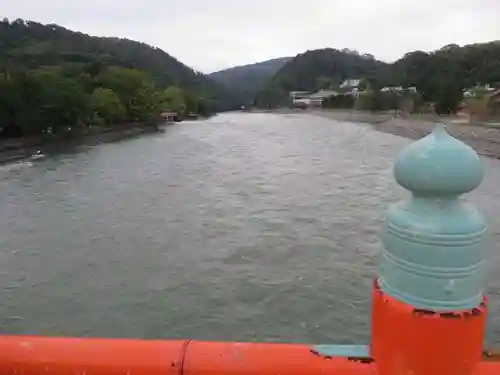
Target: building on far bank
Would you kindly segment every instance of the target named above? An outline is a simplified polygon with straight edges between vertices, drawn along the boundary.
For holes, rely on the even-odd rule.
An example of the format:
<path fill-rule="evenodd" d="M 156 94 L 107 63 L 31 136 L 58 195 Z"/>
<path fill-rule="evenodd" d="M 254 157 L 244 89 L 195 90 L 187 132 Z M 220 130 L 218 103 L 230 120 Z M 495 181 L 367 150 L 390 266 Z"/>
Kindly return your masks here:
<path fill-rule="evenodd" d="M 463 90 L 463 97 L 466 98 L 472 98 L 483 95 L 484 94 L 490 94 L 496 91 L 497 91 L 497 89 L 493 87 L 492 88 L 489 84 L 483 85 L 478 84 L 474 87 Z"/>
<path fill-rule="evenodd" d="M 332 90 L 323 90 L 323 89 L 313 93 L 302 91 L 296 91 L 290 92 L 290 97 L 292 101 L 293 106 L 302 108 L 309 107 L 322 107 L 324 101 L 330 98 L 341 95 L 339 92 Z"/>
<path fill-rule="evenodd" d="M 401 93 L 408 92 L 417 93 L 417 89 L 415 86 L 405 87 L 407 88 L 400 86 L 385 86 L 380 89 L 381 92 L 394 92 Z"/>
<path fill-rule="evenodd" d="M 319 90 L 319 91 L 309 96 L 311 106 L 320 107 L 322 107 L 323 103 L 326 99 L 340 95 L 339 92 L 332 90 Z"/>
<path fill-rule="evenodd" d="M 310 95 L 310 92 L 308 91 L 293 91 L 289 93 L 290 98 L 292 101 L 292 102 L 299 99 L 302 99 Z"/>
<path fill-rule="evenodd" d="M 292 104 L 293 107 L 301 108 L 305 109 L 305 108 L 309 107 L 310 103 L 311 102 L 309 98 L 310 92 L 308 91 L 291 91 L 289 94 Z"/>
<path fill-rule="evenodd" d="M 361 79 L 346 79 L 341 83 L 340 88 L 358 88 L 361 82 Z"/>
<path fill-rule="evenodd" d="M 162 112 L 160 116 L 166 121 L 178 121 L 178 116 L 176 112 L 170 111 L 172 112 Z"/>

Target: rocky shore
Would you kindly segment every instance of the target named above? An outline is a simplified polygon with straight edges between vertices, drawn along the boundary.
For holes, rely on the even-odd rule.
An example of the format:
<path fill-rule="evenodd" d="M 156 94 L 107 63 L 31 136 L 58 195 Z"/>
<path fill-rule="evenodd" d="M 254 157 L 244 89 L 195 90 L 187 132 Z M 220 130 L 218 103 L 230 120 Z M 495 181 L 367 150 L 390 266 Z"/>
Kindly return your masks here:
<path fill-rule="evenodd" d="M 433 130 L 437 123 L 441 123 L 445 124 L 448 132 L 473 148 L 478 154 L 489 157 L 500 159 L 500 124 L 488 123 L 477 123 L 469 124 L 467 120 L 458 116 L 416 115 L 410 115 L 403 118 L 394 113 L 374 113 L 361 111 L 345 110 L 302 110 L 278 110 L 272 112 L 285 113 L 306 113 L 337 121 L 364 123 L 376 130 L 383 132 L 401 136 L 412 139 L 419 139 L 427 135 Z"/>
<path fill-rule="evenodd" d="M 366 123 L 376 130 L 401 136 L 412 139 L 419 139 L 430 133 L 435 127 L 437 123 L 441 123 L 445 124 L 447 129 L 450 134 L 472 147 L 478 154 L 489 157 L 500 159 L 500 127 L 495 124 L 487 124 L 483 123 L 471 124 L 464 120 L 457 117 L 424 116 L 414 115 L 404 118 L 398 117 L 393 114 L 384 114 L 343 111 L 318 111 L 311 112 L 315 115 L 334 120 Z"/>

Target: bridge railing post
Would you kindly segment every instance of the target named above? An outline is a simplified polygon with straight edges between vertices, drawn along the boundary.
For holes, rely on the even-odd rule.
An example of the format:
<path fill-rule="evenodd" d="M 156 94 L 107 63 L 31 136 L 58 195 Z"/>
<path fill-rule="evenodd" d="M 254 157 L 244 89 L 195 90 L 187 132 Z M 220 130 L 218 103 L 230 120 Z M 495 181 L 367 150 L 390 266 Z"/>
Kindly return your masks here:
<path fill-rule="evenodd" d="M 468 146 L 449 135 L 443 126 L 438 126 L 431 134 L 412 144 L 401 153 L 395 162 L 394 173 L 397 182 L 412 193 L 411 199 L 393 204 L 387 212 L 386 223 L 382 237 L 382 250 L 380 274 L 373 287 L 371 354 L 381 375 L 472 375 L 481 359 L 486 313 L 486 301 L 483 295 L 483 249 L 486 226 L 482 216 L 472 207 L 460 199 L 461 195 L 475 189 L 482 182 L 483 168 L 478 155 Z"/>

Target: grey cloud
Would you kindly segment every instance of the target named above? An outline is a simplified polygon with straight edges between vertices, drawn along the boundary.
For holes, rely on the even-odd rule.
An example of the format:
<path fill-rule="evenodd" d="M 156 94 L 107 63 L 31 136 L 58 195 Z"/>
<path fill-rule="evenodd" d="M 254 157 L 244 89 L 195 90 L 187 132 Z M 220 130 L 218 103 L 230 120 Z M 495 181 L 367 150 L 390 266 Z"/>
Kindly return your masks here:
<path fill-rule="evenodd" d="M 201 71 L 208 72 L 228 67 L 286 55 L 294 55 L 309 49 L 329 47 L 355 49 L 361 52 L 370 53 L 383 60 L 394 60 L 409 51 L 417 49 L 432 50 L 451 43 L 463 44 L 500 39 L 500 24 L 495 19 L 500 12 L 500 3 L 496 0 L 425 0 L 415 1 L 393 0 L 309 0 L 304 2 L 285 0 L 255 0 L 251 1 L 233 0 L 147 0 L 140 2 L 127 2 L 115 0 L 89 0 L 77 2 L 65 0 L 23 1 L 0 0 L 3 17 L 29 19 L 45 23 L 56 23 L 94 35 L 120 36 L 145 42 L 160 47 L 183 62 Z"/>

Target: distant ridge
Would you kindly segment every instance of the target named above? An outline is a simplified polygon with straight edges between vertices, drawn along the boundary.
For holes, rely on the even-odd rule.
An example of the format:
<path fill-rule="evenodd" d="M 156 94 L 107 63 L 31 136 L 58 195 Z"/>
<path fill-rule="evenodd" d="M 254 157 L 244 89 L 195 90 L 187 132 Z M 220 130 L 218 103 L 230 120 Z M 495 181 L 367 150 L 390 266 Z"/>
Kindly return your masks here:
<path fill-rule="evenodd" d="M 258 93 L 272 77 L 277 72 L 288 62 L 294 58 L 292 57 L 281 57 L 257 63 L 243 65 L 226 69 L 209 74 L 209 77 L 218 83 L 224 86 L 228 89 L 240 92 L 244 101 L 248 104 L 252 103 Z"/>

